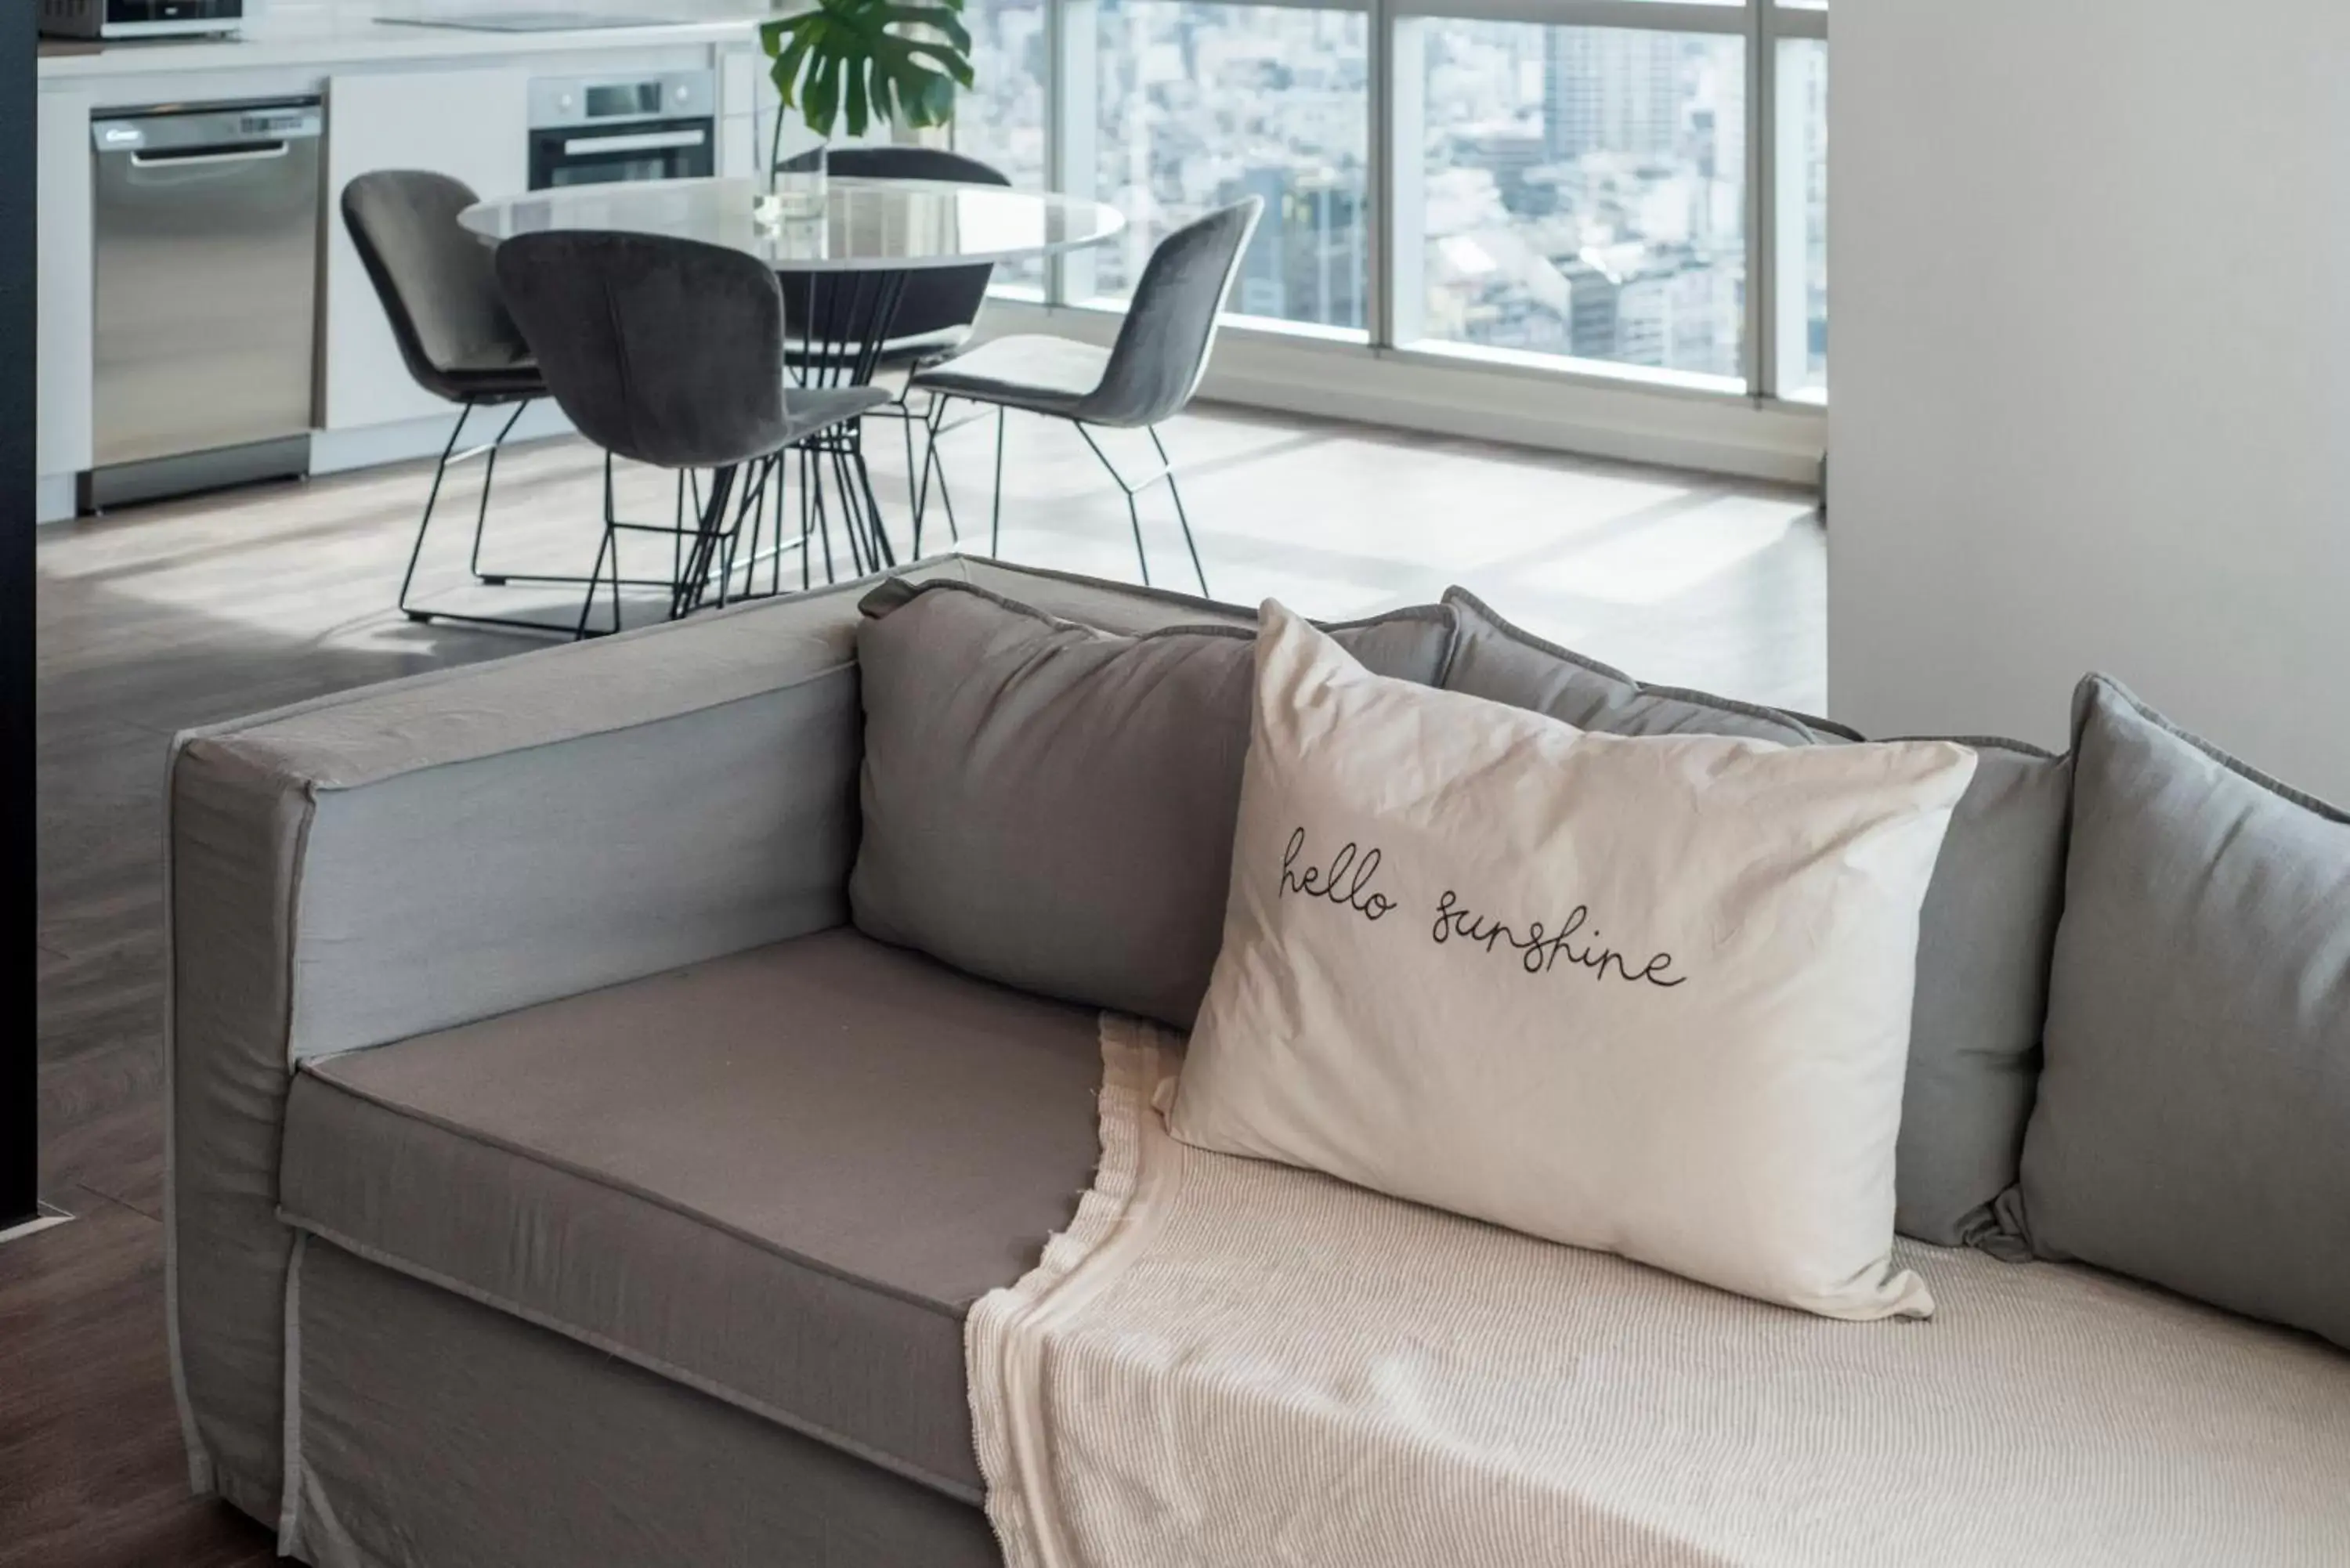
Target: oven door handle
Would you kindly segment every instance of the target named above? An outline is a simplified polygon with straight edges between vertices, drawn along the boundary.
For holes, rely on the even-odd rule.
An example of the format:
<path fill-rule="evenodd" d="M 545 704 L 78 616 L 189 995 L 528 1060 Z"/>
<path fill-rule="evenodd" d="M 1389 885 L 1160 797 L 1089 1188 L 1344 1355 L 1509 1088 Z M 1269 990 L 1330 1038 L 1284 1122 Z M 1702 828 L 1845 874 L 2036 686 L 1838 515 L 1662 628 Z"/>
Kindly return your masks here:
<path fill-rule="evenodd" d="M 681 130 L 574 138 L 564 140 L 562 153 L 567 157 L 611 153 L 622 153 L 701 147 L 708 141 L 708 131 L 699 129 Z"/>

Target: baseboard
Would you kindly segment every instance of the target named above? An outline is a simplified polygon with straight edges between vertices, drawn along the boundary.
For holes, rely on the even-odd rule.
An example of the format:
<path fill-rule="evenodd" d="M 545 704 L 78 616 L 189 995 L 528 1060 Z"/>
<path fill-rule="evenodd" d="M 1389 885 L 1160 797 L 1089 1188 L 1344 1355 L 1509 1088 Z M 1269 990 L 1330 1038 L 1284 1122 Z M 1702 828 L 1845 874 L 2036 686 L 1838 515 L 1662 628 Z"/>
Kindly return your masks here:
<path fill-rule="evenodd" d="M 328 474 L 404 461 L 435 458 L 446 445 L 458 415 L 453 409 L 450 413 L 382 425 L 314 431 L 311 438 L 311 473 Z M 570 434 L 574 428 L 551 400 L 542 400 L 532 404 L 517 422 L 508 440 L 521 441 Z M 470 445 L 477 434 L 484 442 L 496 435 L 510 410 L 490 407 L 474 413 L 467 429 L 467 441 Z"/>
<path fill-rule="evenodd" d="M 1419 350 L 1372 351 L 1361 343 L 1235 327 L 1221 333 L 1200 395 L 1213 401 L 1812 487 L 1816 484 L 1828 430 L 1825 408 L 1766 401 L 1684 387 L 1472 360 Z M 1048 332 L 1107 345 L 1124 319 L 1115 313 L 991 298 L 980 322 L 979 339 L 1019 332 Z"/>
<path fill-rule="evenodd" d="M 36 1217 L 0 1231 L 0 1246 L 70 1221 L 74 1216 L 50 1204 L 44 1202 L 38 1205 L 39 1212 Z"/>
<path fill-rule="evenodd" d="M 437 456 L 446 444 L 457 416 L 452 408 L 452 413 L 377 426 L 310 432 L 308 471 L 311 474 L 328 474 Z M 39 475 L 36 485 L 36 519 L 40 524 L 69 522 L 78 514 L 78 474 Z M 539 400 L 525 411 L 509 439 L 517 442 L 573 434 L 573 427 L 551 400 Z M 494 435 L 507 415 L 506 410 L 488 409 L 475 414 L 468 430 L 469 443 L 476 431 L 484 441 Z"/>
<path fill-rule="evenodd" d="M 1637 389 L 1596 391 L 1579 381 L 1545 386 L 1534 377 L 1375 357 L 1349 367 L 1342 378 L 1299 377 L 1279 358 L 1253 352 L 1222 353 L 1201 389 L 1211 400 L 1616 460 L 1808 486 L 1815 483 L 1825 433 L 1821 419 L 1744 405 L 1700 404 Z"/>

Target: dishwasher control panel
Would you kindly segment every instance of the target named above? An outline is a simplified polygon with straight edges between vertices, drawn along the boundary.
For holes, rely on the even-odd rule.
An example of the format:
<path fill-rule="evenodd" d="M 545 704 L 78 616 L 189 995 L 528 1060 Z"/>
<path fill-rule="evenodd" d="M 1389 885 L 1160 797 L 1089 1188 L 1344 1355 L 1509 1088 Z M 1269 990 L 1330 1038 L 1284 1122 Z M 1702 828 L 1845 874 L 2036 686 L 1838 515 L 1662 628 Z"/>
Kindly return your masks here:
<path fill-rule="evenodd" d="M 98 153 L 204 151 L 317 139 L 323 133 L 323 110 L 313 102 L 156 107 L 108 112 L 92 119 L 92 146 Z"/>

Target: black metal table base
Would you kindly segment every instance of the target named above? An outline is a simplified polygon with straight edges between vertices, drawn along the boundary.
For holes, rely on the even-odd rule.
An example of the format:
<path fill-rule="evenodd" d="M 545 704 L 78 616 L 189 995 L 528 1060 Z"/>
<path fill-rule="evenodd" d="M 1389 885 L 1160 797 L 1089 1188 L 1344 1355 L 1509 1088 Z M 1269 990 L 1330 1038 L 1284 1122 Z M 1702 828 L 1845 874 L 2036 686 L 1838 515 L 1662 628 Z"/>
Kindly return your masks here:
<path fill-rule="evenodd" d="M 816 432 L 777 453 L 711 472 L 706 491 L 698 475 L 680 474 L 673 517 L 665 524 L 619 517 L 609 454 L 605 461 L 602 538 L 588 575 L 484 569 L 483 543 L 497 456 L 528 403 L 523 400 L 490 441 L 458 450 L 478 402 L 464 404 L 436 468 L 402 583 L 398 606 L 411 620 L 452 622 L 586 638 L 626 628 L 625 589 L 664 591 L 666 618 L 678 619 L 707 606 L 785 593 L 784 556 L 800 556 L 799 589 L 814 587 L 814 559 L 820 552 L 826 582 L 837 580 L 840 564 L 859 576 L 895 566 L 899 561 L 865 457 L 861 415 Z M 870 385 L 879 371 L 907 278 L 903 271 L 780 274 L 791 337 L 785 361 L 797 387 L 815 390 Z M 578 616 L 565 622 L 493 615 L 411 602 L 418 568 L 449 469 L 479 457 L 485 460 L 468 567 L 475 584 L 495 587 L 523 585 L 584 587 Z M 938 432 L 938 402 L 916 416 L 899 399 L 884 407 L 905 423 L 912 535 L 918 552 L 933 463 L 926 449 L 919 485 L 914 478 L 913 424 L 923 425 L 926 447 Z M 631 535 L 668 535 L 669 575 L 627 575 L 620 542 Z M 795 538 L 785 528 L 786 460 L 795 468 L 801 511 Z M 837 558 L 831 526 L 836 515 L 843 526 L 846 562 Z M 609 607 L 610 625 L 597 625 L 599 596 Z"/>
<path fill-rule="evenodd" d="M 799 387 L 813 389 L 871 386 L 879 372 L 906 282 L 904 271 L 781 274 L 790 343 L 785 360 Z M 802 442 L 803 537 L 813 524 L 826 557 L 827 581 L 834 574 L 828 524 L 835 506 L 842 515 L 852 566 L 858 576 L 896 566 L 897 558 L 866 462 L 860 417 L 826 430 Z M 827 505 L 826 469 L 832 472 L 831 506 Z"/>

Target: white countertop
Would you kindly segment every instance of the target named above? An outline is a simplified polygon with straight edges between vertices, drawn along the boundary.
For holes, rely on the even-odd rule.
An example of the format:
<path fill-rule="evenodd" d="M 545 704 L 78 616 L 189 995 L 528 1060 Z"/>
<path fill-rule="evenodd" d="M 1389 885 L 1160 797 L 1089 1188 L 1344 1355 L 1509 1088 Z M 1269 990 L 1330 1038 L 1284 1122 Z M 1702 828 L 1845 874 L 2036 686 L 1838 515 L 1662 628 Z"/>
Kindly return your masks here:
<path fill-rule="evenodd" d="M 326 0 L 308 4 L 281 3 L 250 23 L 239 37 L 88 44 L 58 39 L 42 39 L 37 75 L 47 79 L 475 57 L 748 40 L 754 24 L 776 10 L 800 10 L 799 4 L 773 5 L 764 0 L 486 0 L 469 8 L 502 12 L 545 9 L 664 18 L 656 25 L 590 27 L 556 31 L 491 32 L 385 24 L 380 16 L 463 15 L 470 6 L 456 0 Z"/>

